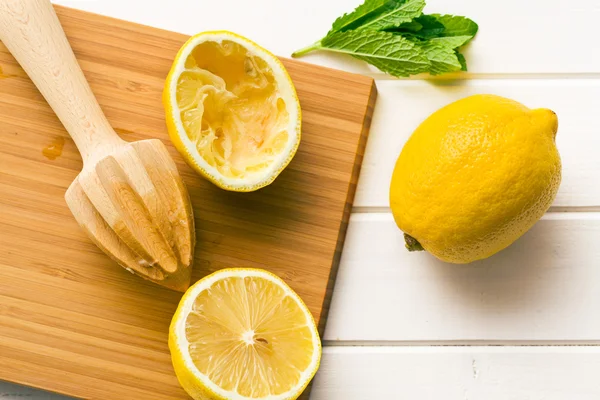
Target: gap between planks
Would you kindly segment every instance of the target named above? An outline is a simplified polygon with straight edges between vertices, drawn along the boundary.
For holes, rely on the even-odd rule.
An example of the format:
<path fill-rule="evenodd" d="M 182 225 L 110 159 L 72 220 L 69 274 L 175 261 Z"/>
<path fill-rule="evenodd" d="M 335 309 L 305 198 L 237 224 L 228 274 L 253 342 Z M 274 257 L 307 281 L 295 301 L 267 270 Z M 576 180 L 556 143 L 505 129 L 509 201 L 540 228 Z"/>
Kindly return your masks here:
<path fill-rule="evenodd" d="M 540 345 L 520 345 L 512 343 L 505 345 L 498 345 L 494 346 L 478 344 L 470 345 L 433 345 L 411 344 L 399 346 L 390 344 L 377 346 L 375 345 L 358 345 L 336 346 L 328 345 L 326 341 L 323 350 L 323 354 L 400 354 L 407 353 L 416 354 L 459 353 L 482 353 L 489 354 L 493 353 L 508 354 L 512 353 L 527 354 L 536 354 L 552 352 L 557 353 L 565 353 L 600 354 L 600 346 L 596 345 L 577 344 L 575 345 L 566 345 L 551 343 Z"/>
<path fill-rule="evenodd" d="M 551 206 L 545 216 L 548 216 L 549 214 L 566 213 L 600 213 L 600 206 L 580 206 L 582 207 L 574 206 Z M 391 207 L 367 206 L 357 206 L 352 208 L 352 214 L 391 214 Z"/>
<path fill-rule="evenodd" d="M 536 340 L 532 341 L 506 340 L 447 340 L 437 341 L 379 340 L 352 341 L 344 340 L 323 340 L 322 344 L 325 352 L 337 352 L 337 349 L 346 348 L 369 352 L 369 349 L 386 348 L 408 348 L 412 349 L 419 348 L 427 349 L 432 348 L 448 348 L 453 349 L 470 348 L 481 348 L 488 352 L 490 348 L 550 348 L 569 348 L 573 347 L 594 348 L 600 353 L 600 340 L 592 340 L 588 341 L 578 340 Z"/>
<path fill-rule="evenodd" d="M 376 80 L 385 81 L 394 80 L 402 82 L 421 81 L 453 81 L 476 80 L 545 80 L 574 80 L 578 79 L 585 80 L 596 80 L 600 79 L 600 72 L 572 73 L 470 73 L 466 72 L 458 73 L 448 73 L 443 75 L 433 76 L 421 74 L 408 77 L 396 77 L 377 71 L 371 72 L 363 72 L 362 74 L 370 77 Z"/>

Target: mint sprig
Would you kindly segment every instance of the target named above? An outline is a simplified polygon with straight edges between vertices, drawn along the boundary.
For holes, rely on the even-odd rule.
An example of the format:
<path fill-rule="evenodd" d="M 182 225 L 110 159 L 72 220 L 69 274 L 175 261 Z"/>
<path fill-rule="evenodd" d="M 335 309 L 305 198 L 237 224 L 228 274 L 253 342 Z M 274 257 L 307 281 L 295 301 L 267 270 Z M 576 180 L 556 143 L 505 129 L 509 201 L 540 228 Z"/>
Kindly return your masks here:
<path fill-rule="evenodd" d="M 316 50 L 321 50 L 344 53 L 364 61 L 393 76 L 405 77 L 421 73 L 436 75 L 451 72 L 468 70 L 465 58 L 460 52 L 460 48 L 472 40 L 478 30 L 478 25 L 468 18 L 460 16 L 433 14 L 429 15 L 423 14 L 426 0 L 367 0 L 353 11 L 336 19 L 327 35 L 320 40 L 292 54 L 295 58 Z"/>

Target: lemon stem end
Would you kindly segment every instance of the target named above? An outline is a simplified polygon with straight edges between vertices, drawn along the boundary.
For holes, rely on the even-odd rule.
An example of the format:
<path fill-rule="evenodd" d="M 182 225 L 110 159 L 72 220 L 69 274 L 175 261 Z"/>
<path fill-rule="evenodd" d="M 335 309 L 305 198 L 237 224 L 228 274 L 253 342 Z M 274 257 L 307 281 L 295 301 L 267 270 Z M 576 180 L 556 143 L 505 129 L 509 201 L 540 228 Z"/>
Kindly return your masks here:
<path fill-rule="evenodd" d="M 405 243 L 406 248 L 411 252 L 418 251 L 424 251 L 424 249 L 422 246 L 416 239 L 409 235 L 405 233 L 404 235 Z"/>

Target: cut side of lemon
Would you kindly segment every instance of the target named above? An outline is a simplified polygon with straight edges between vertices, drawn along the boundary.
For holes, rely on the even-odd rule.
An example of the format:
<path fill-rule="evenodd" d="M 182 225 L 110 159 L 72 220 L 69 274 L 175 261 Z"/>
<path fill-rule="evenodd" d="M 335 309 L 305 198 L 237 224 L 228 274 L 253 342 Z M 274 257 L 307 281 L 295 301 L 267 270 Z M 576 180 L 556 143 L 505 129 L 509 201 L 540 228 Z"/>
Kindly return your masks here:
<path fill-rule="evenodd" d="M 284 67 L 277 57 L 250 40 L 228 31 L 202 32 L 190 38 L 180 49 L 165 82 L 163 99 L 170 138 L 190 166 L 219 187 L 234 191 L 253 191 L 270 184 L 290 162 L 297 150 L 301 136 L 301 113 L 300 104 L 292 81 Z"/>
<path fill-rule="evenodd" d="M 250 269 L 224 269 L 202 279 L 188 289 L 181 300 L 170 327 L 169 346 L 174 368 L 179 381 L 188 394 L 197 400 L 247 400 L 251 399 L 272 400 L 297 399 L 314 376 L 319 366 L 321 354 L 321 343 L 312 314 L 297 294 L 280 278 L 264 270 Z"/>

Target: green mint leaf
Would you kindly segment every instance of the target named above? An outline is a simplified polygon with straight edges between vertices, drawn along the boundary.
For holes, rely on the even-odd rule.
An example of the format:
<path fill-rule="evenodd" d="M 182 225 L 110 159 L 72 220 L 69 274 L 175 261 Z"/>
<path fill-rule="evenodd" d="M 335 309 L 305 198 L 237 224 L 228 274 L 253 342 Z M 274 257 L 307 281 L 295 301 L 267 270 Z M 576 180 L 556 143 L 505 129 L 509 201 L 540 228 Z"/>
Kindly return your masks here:
<path fill-rule="evenodd" d="M 478 30 L 478 25 L 468 18 L 460 16 L 435 14 L 429 15 L 422 15 L 426 0 L 366 0 L 355 10 L 336 19 L 330 31 L 323 39 L 293 53 L 291 57 L 298 57 L 316 50 L 324 50 L 348 54 L 358 59 L 363 60 L 384 72 L 399 77 L 405 77 L 426 72 L 435 75 L 467 69 L 466 59 L 458 50 L 475 36 Z"/>
<path fill-rule="evenodd" d="M 320 46 L 331 51 L 349 54 L 356 58 L 363 60 L 384 72 L 392 75 L 405 77 L 415 74 L 427 72 L 431 64 L 423 51 L 414 43 L 398 35 L 386 32 L 370 31 L 347 31 L 330 34 L 321 41 Z"/>
<path fill-rule="evenodd" d="M 382 30 L 397 27 L 404 23 L 410 22 L 415 18 L 421 15 L 425 5 L 425 0 L 404 0 L 393 9 L 372 15 L 372 16 L 364 20 L 356 29 L 359 30 Z"/>
<path fill-rule="evenodd" d="M 442 36 L 469 36 L 474 37 L 478 30 L 478 26 L 475 22 L 468 18 L 460 16 L 447 15 L 433 14 L 432 16 L 436 18 L 439 22 L 443 24 L 445 28 Z"/>
<path fill-rule="evenodd" d="M 462 66 L 454 49 L 438 43 L 433 40 L 422 42 L 417 44 L 417 47 L 420 48 L 431 64 L 429 71 L 431 75 L 437 75 L 448 72 L 452 72 L 461 70 Z"/>
<path fill-rule="evenodd" d="M 423 26 L 421 30 L 416 33 L 417 36 L 424 39 L 427 39 L 440 36 L 444 31 L 445 27 L 442 23 L 438 21 L 436 17 L 429 15 L 422 15 L 414 20 Z"/>
<path fill-rule="evenodd" d="M 455 49 L 464 45 L 470 41 L 474 37 L 469 35 L 470 36 L 457 36 L 439 37 L 430 39 L 431 42 L 439 44 L 450 48 Z"/>
<path fill-rule="evenodd" d="M 343 15 L 335 20 L 329 33 L 340 32 L 356 28 L 358 26 L 366 19 L 376 14 L 377 15 L 395 9 L 400 4 L 404 2 L 404 0 L 365 0 L 365 2 L 357 7 L 353 12 Z"/>
<path fill-rule="evenodd" d="M 461 71 L 467 71 L 467 63 L 465 58 L 463 54 L 459 53 L 458 50 L 455 50 L 455 53 L 461 66 Z"/>
<path fill-rule="evenodd" d="M 416 21 L 418 20 L 416 19 L 413 20 L 402 24 L 397 28 L 393 28 L 389 31 L 406 32 L 416 33 L 422 29 L 423 29 L 423 25 Z"/>

